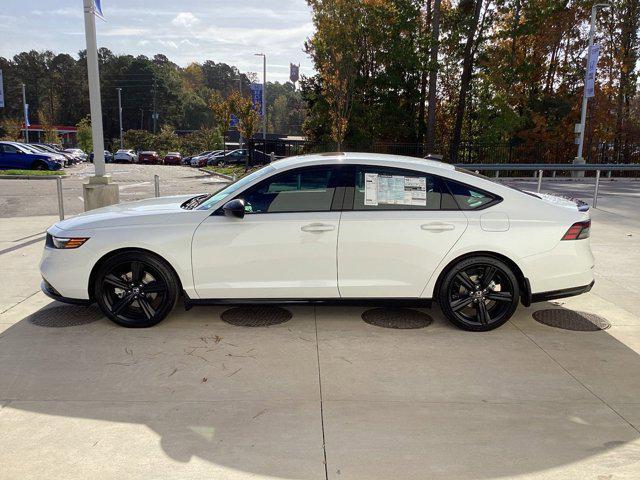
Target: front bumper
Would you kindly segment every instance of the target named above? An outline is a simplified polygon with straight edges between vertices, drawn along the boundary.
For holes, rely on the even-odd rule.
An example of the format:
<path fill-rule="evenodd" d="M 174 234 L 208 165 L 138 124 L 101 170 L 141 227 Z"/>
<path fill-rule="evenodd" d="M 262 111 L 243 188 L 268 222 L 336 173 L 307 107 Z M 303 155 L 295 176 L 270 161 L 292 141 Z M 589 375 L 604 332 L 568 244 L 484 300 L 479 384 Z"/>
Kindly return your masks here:
<path fill-rule="evenodd" d="M 60 294 L 47 280 L 43 278 L 41 285 L 41 289 L 43 293 L 52 299 L 60 302 L 77 305 L 82 305 L 87 306 L 93 303 L 93 301 L 89 299 L 80 299 L 65 297 Z"/>

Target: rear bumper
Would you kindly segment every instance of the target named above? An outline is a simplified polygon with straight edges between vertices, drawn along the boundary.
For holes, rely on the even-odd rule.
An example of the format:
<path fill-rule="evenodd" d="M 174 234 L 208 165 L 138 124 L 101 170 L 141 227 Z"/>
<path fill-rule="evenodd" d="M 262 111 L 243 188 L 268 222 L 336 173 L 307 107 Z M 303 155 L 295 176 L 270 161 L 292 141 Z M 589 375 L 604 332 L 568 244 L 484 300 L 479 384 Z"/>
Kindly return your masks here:
<path fill-rule="evenodd" d="M 593 280 L 590 284 L 582 286 L 544 292 L 535 293 L 531 295 L 531 302 L 534 303 L 575 296 L 585 293 L 589 292 L 592 288 L 596 280 Z"/>

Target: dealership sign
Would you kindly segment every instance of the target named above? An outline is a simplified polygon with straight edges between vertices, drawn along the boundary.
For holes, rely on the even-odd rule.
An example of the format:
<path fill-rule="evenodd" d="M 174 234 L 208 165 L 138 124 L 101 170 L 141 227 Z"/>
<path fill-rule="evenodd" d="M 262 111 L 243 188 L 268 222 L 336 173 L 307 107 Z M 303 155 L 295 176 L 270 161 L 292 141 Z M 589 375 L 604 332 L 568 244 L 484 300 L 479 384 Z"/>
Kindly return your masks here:
<path fill-rule="evenodd" d="M 250 87 L 252 104 L 253 104 L 254 108 L 259 114 L 261 116 L 265 115 L 264 114 L 263 87 L 263 84 L 255 83 L 251 83 Z"/>

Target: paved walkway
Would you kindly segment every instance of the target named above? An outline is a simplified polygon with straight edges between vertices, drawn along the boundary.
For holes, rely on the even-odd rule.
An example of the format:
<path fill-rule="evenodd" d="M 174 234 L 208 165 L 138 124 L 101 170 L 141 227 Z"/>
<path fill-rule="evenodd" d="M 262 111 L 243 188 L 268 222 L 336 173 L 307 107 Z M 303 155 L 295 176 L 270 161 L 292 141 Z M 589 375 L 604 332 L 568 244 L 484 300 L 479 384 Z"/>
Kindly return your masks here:
<path fill-rule="evenodd" d="M 423 330 L 391 330 L 370 326 L 360 320 L 361 308 L 297 306 L 290 321 L 270 328 L 238 328 L 220 321 L 221 307 L 199 307 L 185 313 L 179 306 L 171 317 L 153 329 L 122 329 L 102 318 L 95 309 L 81 310 L 51 302 L 38 291 L 37 263 L 42 245 L 41 234 L 56 217 L 0 218 L 0 479 L 166 478 L 171 479 L 470 479 L 638 479 L 640 470 L 640 258 L 640 182 L 614 182 L 603 185 L 599 208 L 593 211 L 592 243 L 597 262 L 594 292 L 556 303 L 563 307 L 604 315 L 614 326 L 603 332 L 571 332 L 544 326 L 532 320 L 532 311 L 551 306 L 547 303 L 519 309 L 513 320 L 498 330 L 484 334 L 465 333 L 449 326 L 435 307 L 429 311 L 435 322 Z M 86 325 L 51 329 L 33 324 L 38 320 L 79 318 L 94 314 L 98 320 Z M 576 183 L 556 183 L 547 187 L 589 197 L 591 190 Z"/>

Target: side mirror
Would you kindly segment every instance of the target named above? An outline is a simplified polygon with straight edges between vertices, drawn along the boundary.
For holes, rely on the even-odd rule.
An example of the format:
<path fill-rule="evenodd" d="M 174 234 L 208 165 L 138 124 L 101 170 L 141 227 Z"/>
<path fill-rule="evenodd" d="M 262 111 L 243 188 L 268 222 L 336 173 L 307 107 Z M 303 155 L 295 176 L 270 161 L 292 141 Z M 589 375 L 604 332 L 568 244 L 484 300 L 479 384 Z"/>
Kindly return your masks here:
<path fill-rule="evenodd" d="M 240 199 L 235 199 L 230 201 L 223 205 L 223 211 L 226 216 L 240 218 L 244 218 L 245 214 L 245 204 L 244 200 Z"/>

